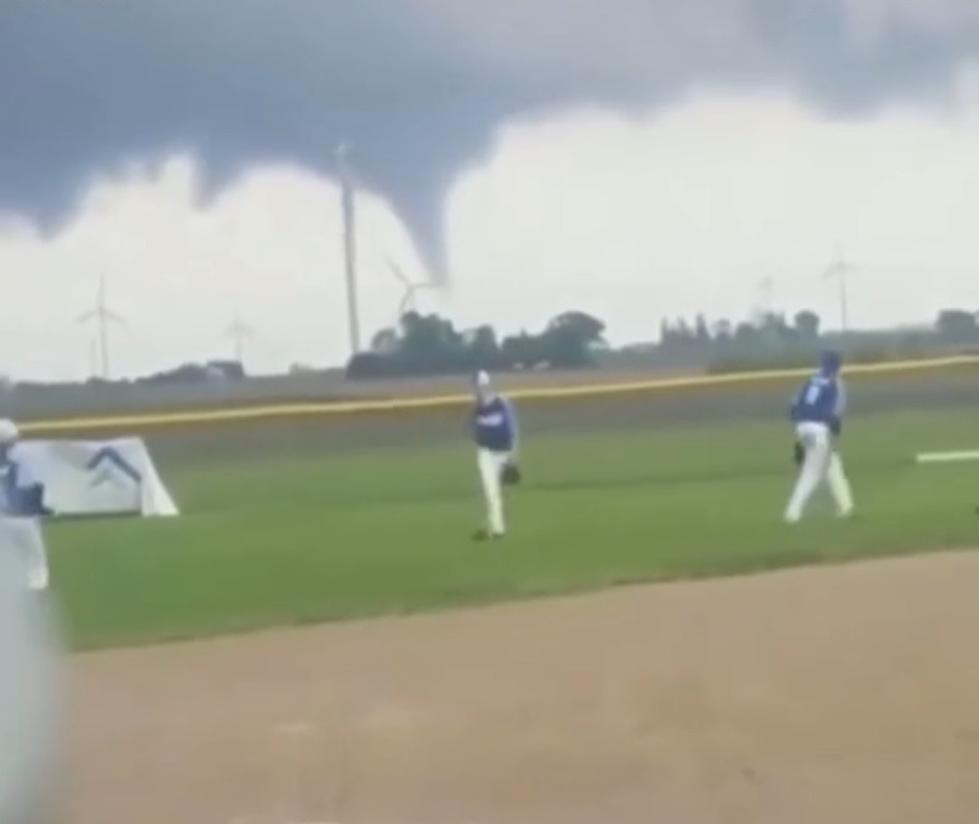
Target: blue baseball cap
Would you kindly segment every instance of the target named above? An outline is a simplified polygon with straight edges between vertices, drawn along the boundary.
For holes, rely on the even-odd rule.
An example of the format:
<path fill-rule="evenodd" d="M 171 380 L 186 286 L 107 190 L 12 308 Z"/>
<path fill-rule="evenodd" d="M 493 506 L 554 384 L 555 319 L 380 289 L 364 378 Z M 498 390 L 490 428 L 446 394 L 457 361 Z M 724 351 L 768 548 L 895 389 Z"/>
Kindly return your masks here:
<path fill-rule="evenodd" d="M 820 367 L 822 372 L 826 374 L 835 374 L 839 372 L 842 366 L 842 356 L 840 352 L 834 350 L 830 350 L 822 353 L 820 360 Z"/>

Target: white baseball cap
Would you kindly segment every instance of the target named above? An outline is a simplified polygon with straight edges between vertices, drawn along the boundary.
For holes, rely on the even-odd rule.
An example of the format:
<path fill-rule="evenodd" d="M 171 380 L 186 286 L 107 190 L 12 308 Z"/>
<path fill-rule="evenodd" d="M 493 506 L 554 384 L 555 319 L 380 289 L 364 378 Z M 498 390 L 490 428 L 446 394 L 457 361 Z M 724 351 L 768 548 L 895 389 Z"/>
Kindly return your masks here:
<path fill-rule="evenodd" d="M 0 444 L 8 444 L 18 440 L 20 433 L 16 424 L 11 419 L 3 418 L 0 421 Z"/>
<path fill-rule="evenodd" d="M 491 379 L 489 373 L 484 370 L 479 370 L 474 377 L 474 385 L 478 388 L 488 388 L 491 384 Z"/>

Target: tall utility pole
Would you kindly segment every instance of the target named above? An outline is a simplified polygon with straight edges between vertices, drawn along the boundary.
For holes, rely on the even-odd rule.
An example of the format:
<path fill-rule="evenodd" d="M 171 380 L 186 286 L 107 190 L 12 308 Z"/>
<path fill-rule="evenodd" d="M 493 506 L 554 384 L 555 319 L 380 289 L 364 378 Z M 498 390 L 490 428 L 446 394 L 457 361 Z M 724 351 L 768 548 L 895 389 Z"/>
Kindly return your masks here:
<path fill-rule="evenodd" d="M 357 280 L 356 239 L 355 187 L 349 161 L 349 145 L 342 142 L 336 149 L 336 156 L 340 179 L 343 222 L 344 256 L 348 311 L 348 321 L 351 355 L 356 355 L 361 349 Z"/>
<path fill-rule="evenodd" d="M 759 292 L 761 296 L 763 310 L 766 315 L 771 315 L 774 311 L 774 277 L 768 276 L 759 281 L 758 286 Z"/>
<path fill-rule="evenodd" d="M 837 246 L 836 259 L 824 272 L 824 279 L 836 278 L 838 282 L 841 325 L 841 334 L 846 335 L 849 329 L 847 275 L 853 269 L 845 260 L 839 246 Z"/>
<path fill-rule="evenodd" d="M 123 319 L 108 309 L 106 294 L 106 281 L 104 275 L 100 279 L 95 308 L 81 315 L 78 320 L 81 324 L 93 320 L 97 322 L 101 367 L 101 377 L 105 380 L 111 379 L 108 328 L 110 323 L 122 323 Z"/>
<path fill-rule="evenodd" d="M 233 321 L 228 330 L 228 334 L 233 342 L 234 359 L 244 368 L 245 346 L 246 341 L 252 337 L 253 331 L 248 325 L 243 322 L 239 316 L 235 316 Z"/>

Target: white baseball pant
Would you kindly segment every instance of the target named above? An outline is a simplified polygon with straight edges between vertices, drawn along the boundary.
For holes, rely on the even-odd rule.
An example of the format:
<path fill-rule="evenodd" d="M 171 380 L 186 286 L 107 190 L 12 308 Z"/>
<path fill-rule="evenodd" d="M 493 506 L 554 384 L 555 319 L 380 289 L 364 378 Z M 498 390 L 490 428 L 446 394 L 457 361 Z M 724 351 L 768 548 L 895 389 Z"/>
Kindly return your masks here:
<path fill-rule="evenodd" d="M 511 454 L 507 452 L 498 452 L 483 448 L 479 448 L 477 452 L 477 462 L 486 506 L 487 528 L 492 535 L 503 536 L 506 530 L 501 476 L 503 469 L 511 458 Z"/>
<path fill-rule="evenodd" d="M 21 517 L 0 516 L 0 545 L 2 551 L 16 553 L 24 563 L 28 587 L 32 590 L 39 591 L 47 589 L 49 581 L 49 573 L 47 557 L 42 530 L 38 519 Z"/>
<path fill-rule="evenodd" d="M 841 457 L 833 447 L 831 430 L 828 425 L 816 422 L 803 422 L 796 427 L 796 434 L 805 451 L 805 457 L 800 472 L 785 513 L 785 520 L 790 523 L 796 523 L 801 520 L 807 503 L 821 484 L 826 483 L 833 498 L 839 515 L 844 518 L 851 513 L 854 506 L 849 482 L 845 474 Z"/>

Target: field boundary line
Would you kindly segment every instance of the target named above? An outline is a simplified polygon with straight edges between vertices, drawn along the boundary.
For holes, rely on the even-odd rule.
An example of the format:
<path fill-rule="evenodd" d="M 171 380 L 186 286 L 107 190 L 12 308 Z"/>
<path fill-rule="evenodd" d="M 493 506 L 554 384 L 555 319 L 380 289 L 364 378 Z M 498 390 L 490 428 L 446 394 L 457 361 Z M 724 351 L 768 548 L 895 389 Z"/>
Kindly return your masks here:
<path fill-rule="evenodd" d="M 471 404 L 472 400 L 468 393 L 414 397 L 348 401 L 311 401 L 211 409 L 181 410 L 26 421 L 20 429 L 27 434 L 43 434 L 69 431 L 161 427 L 189 424 L 216 424 L 284 418 L 299 418 L 379 412 L 393 412 L 453 407 Z M 702 375 L 613 383 L 516 389 L 507 392 L 508 397 L 517 400 L 571 399 L 780 381 L 807 376 L 813 370 L 794 368 L 713 375 Z M 962 366 L 979 366 L 979 356 L 956 356 L 934 359 L 851 365 L 844 370 L 846 375 L 896 374 L 929 371 Z"/>

